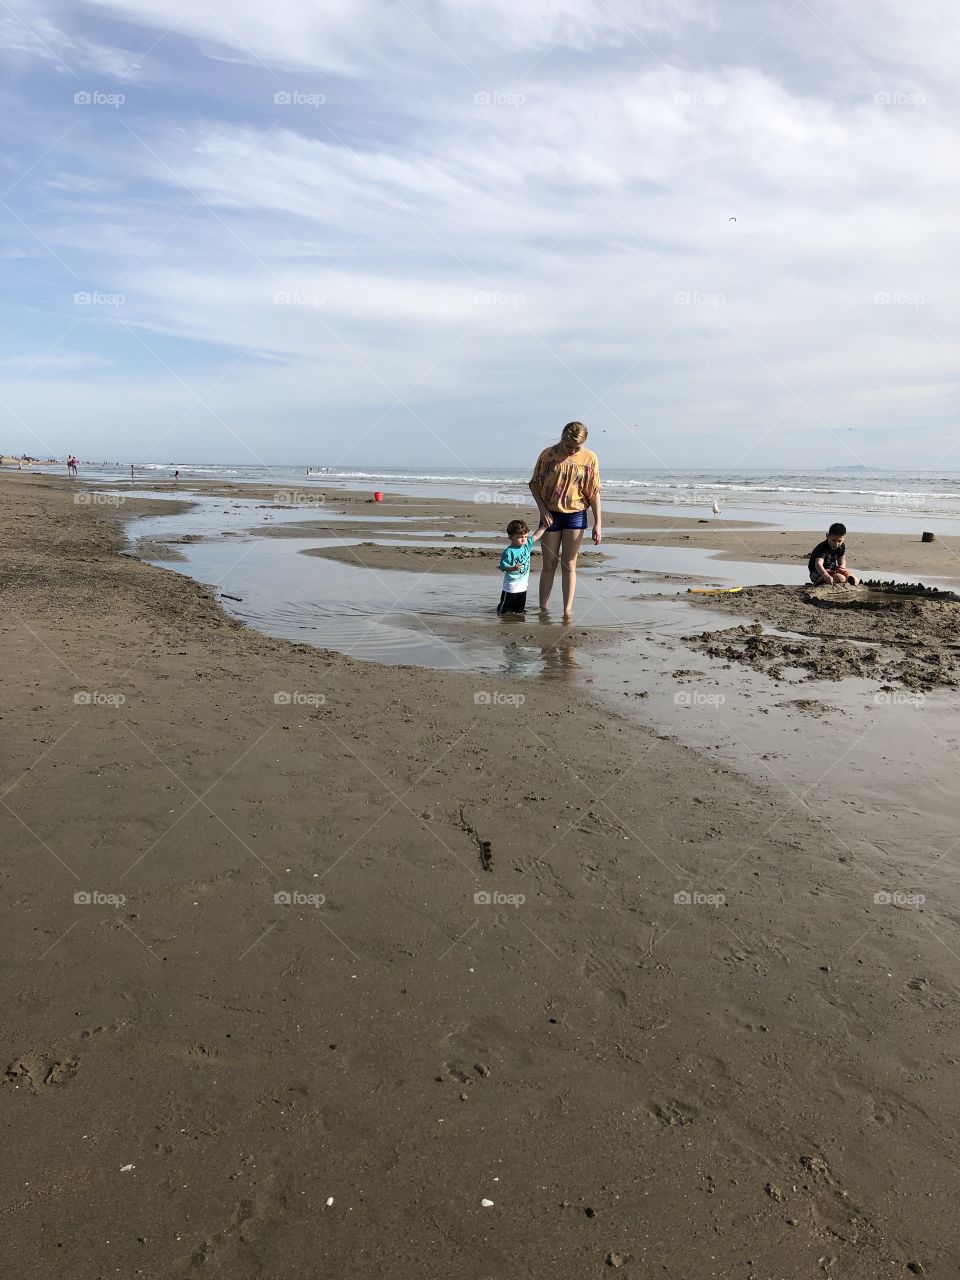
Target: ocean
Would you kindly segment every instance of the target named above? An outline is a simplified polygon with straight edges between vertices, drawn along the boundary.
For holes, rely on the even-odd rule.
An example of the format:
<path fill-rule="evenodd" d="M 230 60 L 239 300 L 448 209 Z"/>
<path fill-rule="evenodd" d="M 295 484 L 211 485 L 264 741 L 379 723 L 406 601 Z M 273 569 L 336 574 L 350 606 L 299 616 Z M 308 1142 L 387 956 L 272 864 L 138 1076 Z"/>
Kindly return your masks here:
<path fill-rule="evenodd" d="M 710 469 L 672 470 L 603 468 L 604 500 L 626 510 L 637 504 L 661 507 L 710 507 L 717 500 L 723 509 L 750 510 L 811 511 L 841 519 L 852 514 L 913 514 L 960 519 L 960 472 L 934 471 L 888 471 L 869 469 L 790 470 Z M 455 496 L 481 502 L 495 502 L 502 492 L 510 501 L 526 489 L 529 471 L 503 467 L 478 467 L 474 469 L 365 467 L 308 468 L 304 466 L 170 463 L 136 465 L 136 478 L 145 483 L 171 479 L 176 468 L 183 482 L 194 480 L 358 488 L 390 488 L 414 495 Z M 129 464 L 81 463 L 81 479 L 129 479 Z"/>

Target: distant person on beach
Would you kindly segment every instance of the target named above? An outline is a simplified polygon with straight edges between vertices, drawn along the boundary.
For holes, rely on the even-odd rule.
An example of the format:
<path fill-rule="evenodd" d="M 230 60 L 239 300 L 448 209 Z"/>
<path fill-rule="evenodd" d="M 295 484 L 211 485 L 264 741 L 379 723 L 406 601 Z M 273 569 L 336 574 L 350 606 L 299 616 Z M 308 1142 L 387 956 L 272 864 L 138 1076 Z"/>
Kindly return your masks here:
<path fill-rule="evenodd" d="M 530 567 L 531 550 L 545 534 L 545 526 L 540 526 L 532 536 L 524 520 L 516 519 L 507 524 L 507 532 L 510 542 L 501 555 L 499 568 L 504 574 L 500 601 L 497 607 L 497 615 L 525 612 Z"/>
<path fill-rule="evenodd" d="M 829 528 L 826 539 L 817 545 L 811 553 L 808 564 L 810 580 L 815 585 L 858 585 L 858 579 L 847 569 L 845 557 L 846 553 L 845 537 L 847 529 L 842 523 L 834 523 Z"/>
<path fill-rule="evenodd" d="M 135 480 L 135 471 L 134 466 L 135 465 L 131 464 L 130 469 L 130 476 L 131 480 Z"/>
<path fill-rule="evenodd" d="M 592 539 L 595 544 L 601 543 L 601 519 L 599 462 L 595 453 L 583 447 L 588 434 L 587 428 L 578 420 L 564 425 L 559 443 L 542 451 L 537 460 L 529 487 L 538 507 L 544 533 L 542 545 L 542 564 L 539 583 L 539 602 L 541 611 L 546 610 L 553 587 L 558 561 L 561 566 L 564 622 L 571 622 L 576 583 L 576 563 L 587 522 L 587 509 L 591 510 L 593 517 Z"/>

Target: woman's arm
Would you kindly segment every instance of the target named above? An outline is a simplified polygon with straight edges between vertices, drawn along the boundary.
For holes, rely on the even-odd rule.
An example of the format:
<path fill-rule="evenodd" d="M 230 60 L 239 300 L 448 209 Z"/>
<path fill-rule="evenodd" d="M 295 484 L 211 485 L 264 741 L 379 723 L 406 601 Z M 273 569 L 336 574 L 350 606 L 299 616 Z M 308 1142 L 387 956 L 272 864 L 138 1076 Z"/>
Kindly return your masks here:
<path fill-rule="evenodd" d="M 599 491 L 598 490 L 590 502 L 590 506 L 593 516 L 593 526 L 592 539 L 595 544 L 600 544 L 602 539 L 601 518 L 601 503 Z"/>
<path fill-rule="evenodd" d="M 552 518 L 543 501 L 539 480 L 535 471 L 534 477 L 530 481 L 528 486 L 537 506 L 540 516 L 541 524 L 548 529 L 552 522 Z"/>

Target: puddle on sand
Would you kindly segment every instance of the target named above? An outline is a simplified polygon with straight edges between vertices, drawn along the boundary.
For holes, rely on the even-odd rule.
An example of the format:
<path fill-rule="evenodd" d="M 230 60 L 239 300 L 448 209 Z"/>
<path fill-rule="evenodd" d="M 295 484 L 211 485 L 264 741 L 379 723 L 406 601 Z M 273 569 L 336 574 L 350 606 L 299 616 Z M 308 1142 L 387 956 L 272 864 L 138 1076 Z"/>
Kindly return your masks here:
<path fill-rule="evenodd" d="M 958 812 L 954 760 L 960 744 L 958 693 L 941 690 L 919 702 L 906 694 L 883 694 L 869 681 L 777 683 L 758 673 L 695 653 L 681 644 L 683 635 L 735 626 L 745 619 L 686 604 L 684 590 L 650 577 L 631 582 L 630 572 L 649 570 L 689 573 L 714 584 L 771 575 L 768 566 L 715 562 L 702 550 L 603 545 L 611 560 L 579 577 L 576 626 L 540 625 L 535 607 L 535 575 L 529 615 L 515 619 L 494 616 L 500 575 L 380 571 L 299 554 L 317 539 L 243 537 L 178 545 L 187 559 L 176 570 L 213 586 L 218 593 L 240 597 L 222 604 L 236 617 L 259 631 L 382 663 L 576 681 L 609 699 L 611 707 L 675 737 L 747 776 L 783 790 L 788 803 L 800 805 L 844 832 L 854 859 L 891 847 L 899 848 L 904 876 L 935 867 L 937 875 L 957 875 L 953 853 Z M 130 532 L 158 539 L 203 532 L 196 517 L 218 534 L 233 505 L 216 499 L 209 512 L 136 520 Z M 250 527 L 250 501 L 238 514 L 238 531 Z M 324 539 L 322 545 L 355 545 L 357 539 Z M 649 599 L 649 595 L 677 589 L 676 599 Z M 303 519 L 303 512 L 283 513 L 284 518 Z"/>
<path fill-rule="evenodd" d="M 175 567 L 216 590 L 224 606 L 234 617 L 268 634 L 335 650 L 357 658 L 392 664 L 412 664 L 436 668 L 533 674 L 562 670 L 566 640 L 557 650 L 557 627 L 539 627 L 535 607 L 524 620 L 498 619 L 495 610 L 501 579 L 495 567 L 490 575 L 382 571 L 298 553 L 316 546 L 316 540 L 254 538 L 178 544 L 176 548 L 186 559 Z M 584 574 L 579 626 L 616 632 L 642 621 L 644 608 L 635 600 L 591 593 Z M 547 633 L 539 647 L 541 662 L 517 651 L 518 631 L 529 625 Z M 326 539 L 324 545 L 353 545 L 354 540 Z M 155 554 L 148 559 L 157 564 L 168 564 Z"/>

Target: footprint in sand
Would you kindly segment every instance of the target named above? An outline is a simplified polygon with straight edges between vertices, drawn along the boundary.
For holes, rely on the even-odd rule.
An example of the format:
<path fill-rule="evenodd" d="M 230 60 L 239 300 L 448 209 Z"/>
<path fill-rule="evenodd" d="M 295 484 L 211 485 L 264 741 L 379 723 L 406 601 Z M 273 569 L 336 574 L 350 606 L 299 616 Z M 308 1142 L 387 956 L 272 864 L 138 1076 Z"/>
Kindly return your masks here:
<path fill-rule="evenodd" d="M 26 1086 L 33 1092 L 38 1092 L 43 1086 L 64 1084 L 76 1074 L 79 1068 L 79 1061 L 73 1058 L 33 1053 L 16 1056 L 8 1065 L 4 1073 L 5 1079 L 19 1086 Z"/>
<path fill-rule="evenodd" d="M 699 1114 L 698 1110 L 690 1104 L 676 1100 L 652 1104 L 651 1111 L 655 1118 L 665 1127 L 686 1125 L 694 1122 Z"/>

